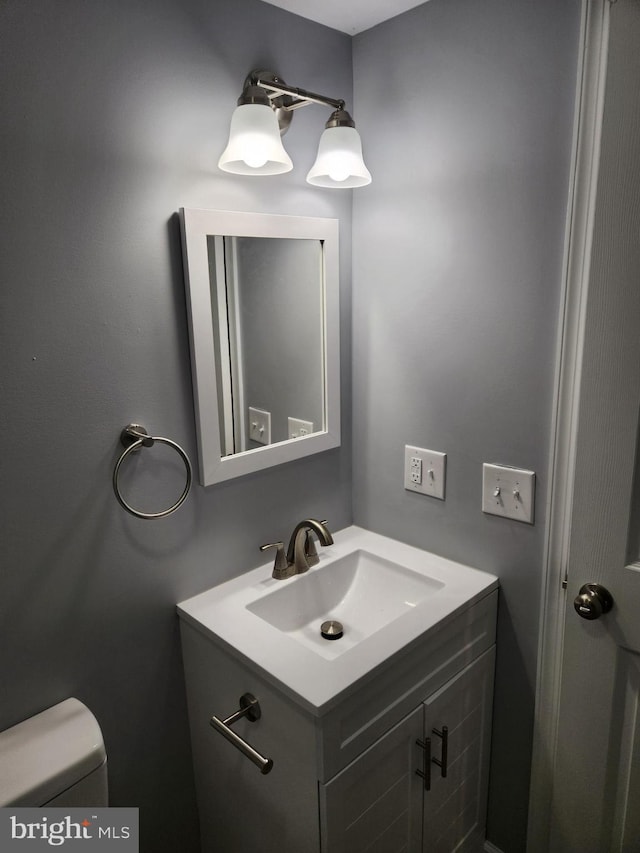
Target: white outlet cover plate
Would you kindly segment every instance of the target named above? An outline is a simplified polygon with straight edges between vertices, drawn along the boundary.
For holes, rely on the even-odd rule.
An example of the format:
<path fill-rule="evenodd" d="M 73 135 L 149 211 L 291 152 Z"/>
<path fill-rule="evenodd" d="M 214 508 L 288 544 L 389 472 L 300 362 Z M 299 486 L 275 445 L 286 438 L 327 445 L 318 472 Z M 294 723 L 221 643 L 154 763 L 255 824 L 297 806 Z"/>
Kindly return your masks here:
<path fill-rule="evenodd" d="M 446 453 L 439 452 L 413 446 L 405 445 L 404 472 L 404 489 L 433 497 L 441 500 L 445 500 L 446 464 Z M 422 462 L 421 483 L 416 483 L 411 478 L 412 458 L 418 458 Z"/>
<path fill-rule="evenodd" d="M 508 518 L 531 524 L 534 522 L 535 472 L 529 470 L 484 463 L 483 470 L 482 510 L 486 513 Z"/>
<path fill-rule="evenodd" d="M 313 422 L 308 421 L 296 418 L 288 417 L 288 438 L 291 439 L 304 437 L 313 433 L 314 431 L 314 426 Z"/>
<path fill-rule="evenodd" d="M 254 407 L 249 407 L 249 436 L 251 440 L 259 443 L 265 445 L 271 444 L 271 413 Z"/>

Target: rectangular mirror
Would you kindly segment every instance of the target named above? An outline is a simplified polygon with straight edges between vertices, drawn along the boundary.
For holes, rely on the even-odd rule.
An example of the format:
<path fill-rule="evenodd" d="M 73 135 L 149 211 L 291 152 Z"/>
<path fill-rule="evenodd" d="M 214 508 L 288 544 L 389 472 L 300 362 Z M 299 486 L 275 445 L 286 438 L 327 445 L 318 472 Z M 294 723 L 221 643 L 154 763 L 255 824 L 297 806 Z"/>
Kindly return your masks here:
<path fill-rule="evenodd" d="M 192 368 L 201 483 L 206 486 L 340 445 L 338 227 L 338 220 L 222 211 L 180 209 L 191 346 Z"/>

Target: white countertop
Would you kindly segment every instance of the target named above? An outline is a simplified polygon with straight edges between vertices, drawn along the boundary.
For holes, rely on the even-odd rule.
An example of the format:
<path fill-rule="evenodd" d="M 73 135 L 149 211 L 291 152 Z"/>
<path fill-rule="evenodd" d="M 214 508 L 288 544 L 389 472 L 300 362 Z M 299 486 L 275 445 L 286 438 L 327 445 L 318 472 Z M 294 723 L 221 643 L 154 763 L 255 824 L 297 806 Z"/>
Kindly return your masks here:
<path fill-rule="evenodd" d="M 181 618 L 249 664 L 258 668 L 264 677 L 280 686 L 314 714 L 322 713 L 357 682 L 424 634 L 430 633 L 498 587 L 498 579 L 494 576 L 360 528 L 353 526 L 334 533 L 334 544 L 317 550 L 321 561 L 305 574 L 285 580 L 272 580 L 273 561 L 210 589 L 179 604 L 178 611 Z M 398 564 L 409 570 L 428 577 L 443 584 L 431 595 L 357 644 L 332 658 L 319 654 L 246 608 L 287 584 L 294 584 L 358 549 Z"/>

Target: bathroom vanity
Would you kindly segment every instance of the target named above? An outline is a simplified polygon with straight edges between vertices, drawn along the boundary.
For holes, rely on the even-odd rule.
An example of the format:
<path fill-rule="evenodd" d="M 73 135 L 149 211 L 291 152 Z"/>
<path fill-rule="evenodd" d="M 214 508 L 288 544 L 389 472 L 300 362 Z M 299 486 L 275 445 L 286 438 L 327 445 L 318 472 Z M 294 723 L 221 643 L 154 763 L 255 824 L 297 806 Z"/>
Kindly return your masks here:
<path fill-rule="evenodd" d="M 496 626 L 497 578 L 355 527 L 336 533 L 335 544 L 320 550 L 320 563 L 305 574 L 283 581 L 272 580 L 268 564 L 180 604 L 181 630 L 203 853 L 235 853 L 242 851 L 313 853 L 481 851 L 484 840 Z M 229 722 L 229 728 L 256 752 L 258 766 L 210 725 L 211 717 Z M 342 640 L 323 640 L 318 627 L 326 616 L 345 623 Z M 254 722 L 237 712 L 248 693 L 259 701 L 260 717 Z"/>

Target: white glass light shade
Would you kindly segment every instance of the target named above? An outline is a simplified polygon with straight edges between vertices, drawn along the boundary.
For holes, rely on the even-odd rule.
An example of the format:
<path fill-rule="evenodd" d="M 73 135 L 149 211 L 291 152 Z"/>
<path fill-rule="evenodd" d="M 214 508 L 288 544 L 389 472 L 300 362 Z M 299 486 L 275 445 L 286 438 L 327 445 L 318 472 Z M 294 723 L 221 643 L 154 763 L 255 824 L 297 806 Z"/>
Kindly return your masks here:
<path fill-rule="evenodd" d="M 344 126 L 340 127 L 331 127 L 324 130 L 320 139 L 317 158 L 307 176 L 307 182 L 315 186 L 335 188 L 352 188 L 364 186 L 372 182 L 371 175 L 364 163 L 360 136 L 355 128 Z"/>
<path fill-rule="evenodd" d="M 228 144 L 218 163 L 220 169 L 234 174 L 253 175 L 273 175 L 288 172 L 293 168 L 292 161 L 282 145 L 276 114 L 270 106 L 259 104 L 244 104 L 236 107 L 232 117 Z"/>

